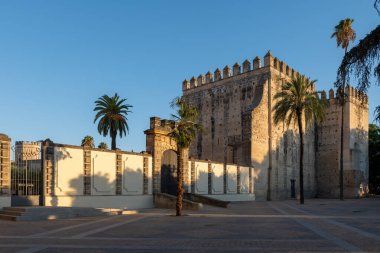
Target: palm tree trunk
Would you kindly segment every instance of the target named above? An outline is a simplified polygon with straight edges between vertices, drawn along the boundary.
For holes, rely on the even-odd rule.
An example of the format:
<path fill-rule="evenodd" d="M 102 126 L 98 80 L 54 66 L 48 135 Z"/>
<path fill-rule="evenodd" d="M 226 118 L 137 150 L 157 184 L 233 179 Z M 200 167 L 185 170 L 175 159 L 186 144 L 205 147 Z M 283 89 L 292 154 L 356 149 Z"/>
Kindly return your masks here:
<path fill-rule="evenodd" d="M 304 147 L 303 135 L 302 120 L 302 116 L 301 112 L 297 112 L 298 125 L 300 138 L 300 167 L 299 171 L 300 193 L 300 204 L 304 204 L 304 195 L 303 178 L 303 165 Z"/>
<path fill-rule="evenodd" d="M 112 150 L 116 150 L 116 137 L 117 133 L 113 131 L 111 131 L 111 137 L 112 141 L 111 144 L 111 148 Z"/>
<path fill-rule="evenodd" d="M 344 122 L 344 106 L 345 104 L 343 99 L 342 103 L 342 108 L 341 113 L 342 111 L 341 122 L 341 127 L 340 132 L 341 130 L 340 139 L 340 171 L 339 175 L 340 193 L 340 200 L 344 200 L 344 194 L 343 175 L 343 148 L 344 132 L 343 134 L 344 128 L 343 126 Z M 342 96 L 344 96 L 344 92 L 342 92 Z M 342 98 L 344 99 L 346 98 Z M 344 87 L 343 88 L 344 90 Z"/>
<path fill-rule="evenodd" d="M 341 104 L 342 108 L 341 112 L 342 112 L 341 119 L 341 123 L 340 146 L 340 166 L 339 175 L 340 195 L 340 200 L 344 200 L 344 182 L 343 177 L 344 179 L 343 170 L 343 151 L 344 145 L 343 147 L 344 136 L 344 132 L 343 134 L 344 128 L 344 116 L 345 96 L 345 80 L 344 80 L 341 94 L 342 98 Z M 347 53 L 347 46 L 345 49 L 345 56 Z"/>
<path fill-rule="evenodd" d="M 184 164 L 183 159 L 183 148 L 179 148 L 177 153 L 178 157 L 177 176 L 177 193 L 176 212 L 176 216 L 181 216 L 182 212 L 183 192 L 183 168 Z"/>

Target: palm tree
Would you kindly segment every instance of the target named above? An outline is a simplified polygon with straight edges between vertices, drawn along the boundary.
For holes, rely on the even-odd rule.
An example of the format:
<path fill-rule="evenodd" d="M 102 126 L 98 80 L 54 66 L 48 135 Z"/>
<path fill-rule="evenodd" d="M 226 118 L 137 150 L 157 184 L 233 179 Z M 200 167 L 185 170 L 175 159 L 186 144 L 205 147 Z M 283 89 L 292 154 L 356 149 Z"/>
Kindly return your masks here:
<path fill-rule="evenodd" d="M 85 147 L 84 146 L 93 148 L 95 147 L 94 142 L 94 138 L 92 137 L 93 136 L 87 135 L 82 139 L 81 146 Z"/>
<path fill-rule="evenodd" d="M 168 134 L 172 139 L 176 141 L 177 145 L 177 155 L 178 159 L 177 174 L 177 193 L 176 212 L 176 216 L 181 216 L 183 196 L 183 174 L 184 160 L 183 162 L 184 151 L 189 148 L 190 145 L 195 138 L 197 132 L 201 130 L 201 126 L 196 122 L 199 114 L 198 110 L 194 107 L 187 105 L 183 98 L 175 98 L 171 103 L 171 107 L 176 110 L 176 114 L 172 114 L 172 116 L 175 121 L 175 125 L 172 131 Z"/>
<path fill-rule="evenodd" d="M 97 113 L 94 120 L 94 124 L 99 119 L 98 126 L 98 132 L 104 136 L 110 135 L 112 140 L 111 145 L 111 150 L 116 150 L 116 137 L 118 132 L 121 137 L 126 134 L 129 130 L 127 120 L 127 116 L 133 106 L 125 103 L 127 99 L 120 99 L 117 93 L 112 97 L 107 96 L 109 95 L 104 95 L 96 100 L 94 109 Z"/>
<path fill-rule="evenodd" d="M 356 78 L 358 82 L 358 88 L 362 91 L 367 91 L 371 84 L 371 79 L 372 75 L 374 76 L 376 81 L 379 86 L 380 82 L 380 25 L 375 28 L 362 39 L 360 40 L 358 44 L 350 49 L 345 55 L 338 70 L 337 77 L 336 86 L 338 87 L 343 86 L 343 83 L 349 83 L 350 75 L 353 74 Z M 380 16 L 380 0 L 376 0 L 374 3 L 374 6 Z"/>
<path fill-rule="evenodd" d="M 100 142 L 102 143 L 99 143 L 98 148 L 101 149 L 105 150 L 108 149 L 108 145 L 104 142 Z"/>
<path fill-rule="evenodd" d="M 335 26 L 335 30 L 333 34 L 332 33 L 331 38 L 336 38 L 337 46 L 337 47 L 341 47 L 340 46 L 344 49 L 345 49 L 345 54 L 347 53 L 348 47 L 350 43 L 350 41 L 352 42 L 355 40 L 356 36 L 356 32 L 352 28 L 352 24 L 355 20 L 348 18 L 345 19 L 340 21 L 338 25 Z"/>
<path fill-rule="evenodd" d="M 377 106 L 375 110 L 375 122 L 376 120 L 379 124 L 380 122 L 380 106 Z"/>
<path fill-rule="evenodd" d="M 352 24 L 354 20 L 348 18 L 344 20 L 341 20 L 337 26 L 335 26 L 335 32 L 331 36 L 331 38 L 336 37 L 337 47 L 341 46 L 345 51 L 346 56 L 350 41 L 354 41 L 356 37 L 356 33 L 352 28 Z M 339 95 L 341 107 L 341 125 L 340 144 L 341 142 L 340 149 L 340 174 L 339 178 L 340 190 L 340 199 L 343 200 L 344 198 L 343 189 L 344 191 L 343 174 L 343 144 L 344 136 L 343 132 L 344 126 L 343 128 L 344 120 L 344 108 L 346 97 L 345 90 L 346 82 L 344 81 L 342 85 L 338 86 Z"/>
<path fill-rule="evenodd" d="M 317 93 L 313 91 L 312 87 L 316 81 L 311 81 L 303 76 L 297 75 L 297 77 L 287 82 L 282 85 L 282 90 L 276 93 L 274 97 L 276 102 L 273 108 L 274 114 L 274 120 L 275 124 L 282 122 L 288 127 L 291 123 L 298 124 L 300 139 L 300 161 L 299 159 L 300 167 L 299 171 L 300 193 L 300 203 L 304 205 L 303 176 L 303 156 L 304 152 L 303 129 L 303 118 L 306 123 L 306 128 L 310 126 L 313 121 L 321 122 L 325 116 L 325 111 L 328 101 L 319 99 Z"/>

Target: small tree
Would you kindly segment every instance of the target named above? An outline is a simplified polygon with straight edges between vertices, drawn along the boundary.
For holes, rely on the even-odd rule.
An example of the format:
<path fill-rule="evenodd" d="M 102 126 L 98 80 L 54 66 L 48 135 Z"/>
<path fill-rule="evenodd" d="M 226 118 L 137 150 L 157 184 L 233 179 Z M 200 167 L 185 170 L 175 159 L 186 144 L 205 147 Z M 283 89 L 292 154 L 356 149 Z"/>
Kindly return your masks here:
<path fill-rule="evenodd" d="M 96 100 L 94 109 L 97 113 L 94 120 L 94 124 L 99 119 L 98 126 L 98 132 L 104 136 L 110 134 L 112 142 L 111 147 L 112 150 L 116 150 L 116 139 L 118 132 L 121 137 L 129 131 L 129 127 L 127 121 L 127 116 L 133 106 L 125 103 L 127 99 L 122 99 L 116 94 L 112 97 L 107 96 L 109 95 L 104 95 Z"/>
<path fill-rule="evenodd" d="M 298 75 L 296 78 L 289 81 L 282 85 L 282 90 L 276 93 L 274 97 L 276 102 L 273 108 L 274 114 L 274 120 L 275 124 L 282 122 L 288 127 L 292 122 L 298 125 L 300 140 L 300 158 L 299 162 L 300 166 L 299 170 L 300 194 L 300 203 L 304 204 L 303 173 L 303 167 L 304 145 L 303 136 L 304 132 L 303 123 L 302 124 L 303 118 L 306 122 L 306 129 L 315 119 L 318 123 L 323 120 L 325 116 L 325 109 L 327 105 L 327 101 L 319 99 L 317 93 L 313 90 L 312 86 L 314 86 L 315 81 L 311 81 L 303 76 Z"/>
<path fill-rule="evenodd" d="M 99 143 L 98 148 L 101 149 L 107 150 L 108 149 L 108 145 L 104 142 L 100 142 L 102 143 Z"/>
<path fill-rule="evenodd" d="M 374 124 L 369 124 L 369 136 L 368 134 L 369 140 L 369 187 L 370 193 L 375 194 L 380 194 L 380 166 L 379 168 L 380 160 L 380 127 Z"/>
<path fill-rule="evenodd" d="M 81 146 L 87 146 L 93 148 L 95 147 L 94 140 L 95 139 L 91 136 L 89 135 L 87 135 L 82 139 Z"/>
<path fill-rule="evenodd" d="M 171 103 L 171 107 L 176 110 L 176 114 L 172 114 L 172 116 L 175 121 L 175 126 L 169 135 L 172 139 L 176 141 L 177 145 L 177 154 L 178 158 L 177 173 L 177 193 L 176 212 L 176 216 L 181 216 L 182 209 L 183 195 L 183 182 L 184 160 L 183 162 L 184 151 L 189 148 L 190 145 L 195 138 L 197 132 L 201 130 L 201 125 L 196 123 L 199 114 L 198 110 L 194 107 L 187 105 L 183 98 L 175 98 Z"/>

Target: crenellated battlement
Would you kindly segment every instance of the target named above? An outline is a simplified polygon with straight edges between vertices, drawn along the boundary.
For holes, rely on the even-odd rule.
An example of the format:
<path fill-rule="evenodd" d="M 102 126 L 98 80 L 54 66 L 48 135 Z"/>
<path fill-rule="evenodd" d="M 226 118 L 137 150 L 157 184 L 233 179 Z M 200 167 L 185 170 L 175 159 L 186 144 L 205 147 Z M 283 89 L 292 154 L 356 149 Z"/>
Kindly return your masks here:
<path fill-rule="evenodd" d="M 176 122 L 174 120 L 162 119 L 159 117 L 151 117 L 150 120 L 150 129 L 160 129 L 164 128 L 171 129 L 175 127 Z"/>
<path fill-rule="evenodd" d="M 15 144 L 18 145 L 40 145 L 41 143 L 42 142 L 28 141 L 16 141 Z"/>
<path fill-rule="evenodd" d="M 252 64 L 247 58 L 241 65 L 239 63 L 235 63 L 232 67 L 232 74 L 231 69 L 227 64 L 223 69 L 217 68 L 213 73 L 209 71 L 205 75 L 200 74 L 197 79 L 194 75 L 190 80 L 185 79 L 182 84 L 182 90 L 184 91 L 200 87 L 205 85 L 223 80 L 230 78 L 249 72 L 256 71 L 263 68 L 271 67 L 277 70 L 282 74 L 291 78 L 297 76 L 298 72 L 294 69 L 289 66 L 283 61 L 279 60 L 277 57 L 273 57 L 269 50 L 268 53 L 264 57 L 264 64 L 262 67 L 262 63 L 261 58 L 257 56 L 252 60 Z"/>
<path fill-rule="evenodd" d="M 368 103 L 368 95 L 365 93 L 349 85 L 348 85 L 345 90 L 345 93 L 349 101 L 355 102 L 359 102 L 362 104 L 367 105 Z M 321 99 L 336 100 L 340 95 L 338 91 L 333 91 L 335 90 L 331 89 L 328 92 L 328 99 L 327 96 L 327 92 L 324 90 L 321 91 Z"/>

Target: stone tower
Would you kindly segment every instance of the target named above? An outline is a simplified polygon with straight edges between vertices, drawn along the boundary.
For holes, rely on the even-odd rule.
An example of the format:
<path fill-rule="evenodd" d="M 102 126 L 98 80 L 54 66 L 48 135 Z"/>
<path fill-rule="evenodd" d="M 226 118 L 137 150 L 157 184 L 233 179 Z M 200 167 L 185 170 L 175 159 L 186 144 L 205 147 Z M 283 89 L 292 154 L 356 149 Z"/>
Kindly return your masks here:
<path fill-rule="evenodd" d="M 288 128 L 282 124 L 274 125 L 273 119 L 274 94 L 281 89 L 282 84 L 296 76 L 298 72 L 290 67 L 284 62 L 273 56 L 269 52 L 265 55 L 263 66 L 260 57 L 255 57 L 253 61 L 245 60 L 241 67 L 237 62 L 232 66 L 232 74 L 229 66 L 224 67 L 222 72 L 219 68 L 213 74 L 209 71 L 205 76 L 201 75 L 197 78 L 193 77 L 190 81 L 186 80 L 183 83 L 183 96 L 188 103 L 198 108 L 201 113 L 199 119 L 204 128 L 190 148 L 189 153 L 192 158 L 239 164 L 255 167 L 255 184 L 254 188 L 256 199 L 286 199 L 298 192 L 299 158 L 299 136 L 297 128 L 292 125 Z M 322 174 L 326 167 L 314 158 L 321 156 L 326 141 L 317 133 L 325 133 L 328 123 L 324 124 L 318 127 L 314 124 L 305 131 L 304 140 L 305 144 L 304 167 L 304 184 L 305 196 L 312 197 L 327 192 L 327 196 L 332 192 L 322 183 L 318 189 L 317 185 L 323 178 Z M 350 103 L 347 119 L 347 129 L 355 129 L 361 126 L 364 133 L 368 128 L 368 110 L 355 104 Z M 360 158 L 368 154 L 368 142 L 365 138 L 363 142 L 358 142 L 357 147 L 360 151 Z M 358 120 L 351 120 L 354 116 L 353 111 L 361 113 L 362 125 L 358 125 Z M 346 181 L 355 181 L 355 188 L 360 180 L 356 180 L 359 174 L 350 172 L 355 179 Z M 361 164 L 364 171 L 368 169 L 368 165 Z M 333 106 L 328 111 L 338 111 Z M 339 142 L 338 136 L 334 137 Z M 333 149 L 337 152 L 337 146 Z M 365 101 L 364 97 L 361 101 Z"/>
<path fill-rule="evenodd" d="M 344 110 L 344 137 L 343 148 L 344 192 L 345 197 L 355 197 L 361 195 L 366 191 L 368 179 L 368 96 L 351 87 L 346 87 L 347 100 Z M 318 183 L 318 196 L 323 197 L 330 197 L 339 198 L 339 192 L 340 146 L 341 112 L 341 108 L 332 88 L 329 92 L 329 96 L 328 100 L 330 105 L 327 111 L 325 120 L 318 129 L 318 148 L 317 157 Z M 321 99 L 327 99 L 324 91 Z"/>

